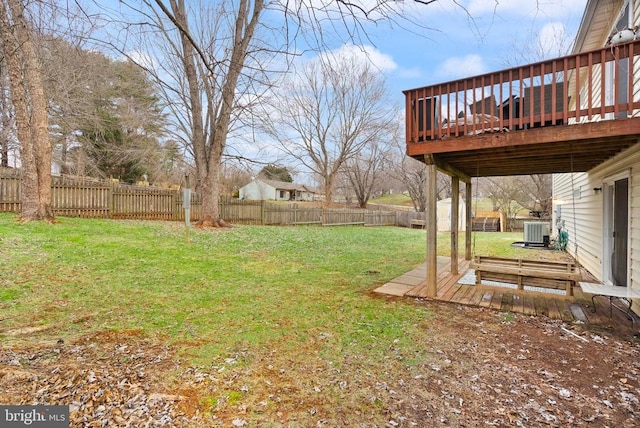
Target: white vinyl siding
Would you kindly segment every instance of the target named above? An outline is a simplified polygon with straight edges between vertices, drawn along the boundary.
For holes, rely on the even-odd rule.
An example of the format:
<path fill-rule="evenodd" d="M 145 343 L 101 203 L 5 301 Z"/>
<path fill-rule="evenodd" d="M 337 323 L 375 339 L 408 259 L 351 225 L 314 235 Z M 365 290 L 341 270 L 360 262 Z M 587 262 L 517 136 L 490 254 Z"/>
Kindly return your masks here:
<path fill-rule="evenodd" d="M 640 99 L 640 60 L 636 57 L 633 62 L 634 77 L 633 90 L 633 95 L 632 100 L 636 100 Z M 640 0 L 636 0 L 634 3 L 634 25 L 636 26 L 640 24 Z M 640 116 L 640 111 L 636 109 L 633 112 L 632 116 L 636 117 Z"/>
<path fill-rule="evenodd" d="M 241 188 L 239 198 L 249 200 L 276 200 L 276 189 L 263 182 L 258 180 L 254 180 Z"/>
<path fill-rule="evenodd" d="M 603 280 L 603 258 L 611 255 L 603 255 L 604 232 L 603 227 L 603 195 L 601 191 L 596 191 L 592 189 L 602 187 L 603 179 L 622 173 L 629 173 L 630 196 L 629 221 L 630 225 L 629 236 L 630 241 L 628 259 L 630 286 L 640 290 L 640 142 L 619 155 L 587 173 L 576 173 L 571 181 L 571 174 L 554 174 L 554 228 L 556 224 L 557 202 L 561 201 L 561 216 L 565 223 L 565 228 L 569 233 L 569 244 L 566 250 L 574 256 L 579 263 L 599 280 Z M 640 311 L 640 302 L 636 302 L 633 307 L 636 312 Z"/>
<path fill-rule="evenodd" d="M 559 210 L 561 214 L 561 221 L 564 221 L 564 228 L 569 234 L 569 244 L 566 249 L 588 270 L 597 276 L 601 273 L 602 255 L 602 226 L 603 220 L 602 197 L 592 189 L 601 186 L 599 181 L 585 173 L 575 173 L 572 180 L 571 174 L 560 174 L 554 175 L 554 211 L 553 221 L 555 234 L 557 234 L 557 215 Z"/>
<path fill-rule="evenodd" d="M 620 174 L 628 174 L 630 199 L 629 212 L 629 251 L 628 256 L 629 278 L 629 286 L 640 289 L 640 143 L 636 143 L 633 147 L 586 173 L 564 174 L 554 175 L 554 234 L 557 234 L 556 220 L 558 200 L 562 203 L 560 211 L 565 224 L 564 228 L 569 234 L 569 243 L 567 249 L 579 263 L 598 279 L 603 281 L 603 257 L 610 257 L 610 254 L 604 255 L 604 191 L 594 191 L 594 188 L 602 188 L 605 179 Z M 593 95 L 594 105 L 599 105 L 598 101 L 604 97 L 606 102 L 611 103 L 614 97 L 612 80 L 614 67 L 612 63 L 601 67 L 593 67 L 593 81 L 597 82 L 602 72 L 606 73 L 605 94 L 601 94 L 601 88 L 599 84 L 593 86 Z M 634 59 L 634 69 L 633 100 L 640 100 L 640 60 Z M 623 28 L 628 26 L 624 12 L 614 16 L 609 32 L 603 34 L 603 41 L 616 26 Z M 640 0 L 635 2 L 634 25 L 640 24 Z M 581 85 L 585 85 L 588 74 L 581 69 Z M 585 91 L 581 91 L 581 104 L 587 100 Z M 635 312 L 640 312 L 640 302 L 635 302 L 634 307 Z M 590 121 L 602 120 L 601 115 L 594 115 Z M 628 1 L 620 3 L 621 10 L 627 7 Z M 640 112 L 634 110 L 633 115 L 638 116 Z"/>

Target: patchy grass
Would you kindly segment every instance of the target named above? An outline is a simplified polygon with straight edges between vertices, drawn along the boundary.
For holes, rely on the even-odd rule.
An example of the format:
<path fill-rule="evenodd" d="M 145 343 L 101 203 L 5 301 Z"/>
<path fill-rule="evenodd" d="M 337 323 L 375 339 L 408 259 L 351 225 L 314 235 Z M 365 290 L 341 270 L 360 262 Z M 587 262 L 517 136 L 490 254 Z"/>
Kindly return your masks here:
<path fill-rule="evenodd" d="M 388 205 L 395 205 L 413 207 L 412 199 L 408 195 L 402 194 L 387 194 L 370 200 L 370 203 Z M 473 211 L 489 212 L 493 212 L 493 204 L 490 198 L 474 198 L 472 204 Z"/>
<path fill-rule="evenodd" d="M 392 380 L 411 379 L 433 360 L 442 359 L 426 338 L 435 313 L 419 302 L 369 295 L 375 287 L 409 270 L 424 260 L 425 231 L 387 227 L 279 227 L 241 226 L 220 230 L 191 230 L 191 244 L 186 244 L 183 226 L 175 223 L 114 221 L 60 218 L 57 224 L 18 223 L 13 215 L 0 213 L 0 336 L 4 347 L 30 347 L 62 340 L 66 343 L 103 331 L 132 332 L 173 347 L 180 359 L 180 369 L 164 381 L 183 396 L 194 397 L 190 405 L 219 421 L 228 421 L 240 412 L 246 421 L 298 420 L 301 427 L 322 414 L 336 426 L 352 417 L 380 426 L 386 422 L 385 410 L 394 400 L 393 395 L 381 393 Z M 509 247 L 519 234 L 479 234 L 475 234 L 475 253 L 503 255 L 532 254 L 526 250 Z M 181 370 L 191 366 L 199 368 L 188 375 L 197 379 L 198 373 L 209 373 L 207 382 L 186 382 Z M 449 234 L 439 235 L 439 254 L 448 255 Z"/>
<path fill-rule="evenodd" d="M 524 248 L 520 246 L 513 246 L 512 244 L 523 240 L 523 232 L 506 232 L 502 233 L 490 232 L 472 232 L 471 239 L 471 249 L 472 255 L 485 255 L 497 257 L 516 258 L 555 261 L 567 261 L 572 259 L 567 253 L 540 248 Z M 450 233 L 438 233 L 438 255 L 443 256 L 450 256 Z M 462 230 L 459 234 L 458 249 L 460 256 L 464 256 L 465 246 L 465 236 Z"/>
<path fill-rule="evenodd" d="M 413 207 L 412 201 L 410 197 L 404 194 L 387 194 L 370 200 L 370 202 L 376 204 L 391 205 L 395 205 Z"/>
<path fill-rule="evenodd" d="M 29 326 L 48 327 L 61 336 L 81 334 L 100 329 L 142 329 L 150 334 L 167 335 L 171 341 L 199 340 L 202 345 L 184 347 L 199 362 L 242 346 L 269 346 L 274 341 L 287 348 L 294 349 L 323 330 L 339 344 L 357 343 L 362 351 L 373 342 L 371 331 L 394 337 L 402 335 L 404 326 L 423 316 L 422 311 L 404 314 L 385 310 L 386 302 L 366 297 L 364 293 L 420 263 L 423 259 L 424 243 L 420 232 L 410 229 L 347 227 L 342 228 L 238 226 L 228 230 L 191 231 L 191 244 L 186 244 L 183 230 L 178 224 L 127 222 L 62 218 L 54 225 L 37 223 L 17 224 L 13 216 L 3 214 L 0 218 L 0 256 L 5 262 L 0 275 L 0 303 L 3 315 L 1 330 L 5 332 Z"/>
<path fill-rule="evenodd" d="M 372 199 L 368 202 L 374 204 L 391 205 L 413 207 L 411 199 L 409 196 L 402 194 L 392 194 L 390 195 L 384 195 L 380 197 Z M 487 213 L 494 212 L 492 199 L 484 197 L 486 198 L 473 198 L 472 207 L 473 212 Z M 528 210 L 521 206 L 517 205 L 519 214 L 524 215 L 528 214 Z"/>

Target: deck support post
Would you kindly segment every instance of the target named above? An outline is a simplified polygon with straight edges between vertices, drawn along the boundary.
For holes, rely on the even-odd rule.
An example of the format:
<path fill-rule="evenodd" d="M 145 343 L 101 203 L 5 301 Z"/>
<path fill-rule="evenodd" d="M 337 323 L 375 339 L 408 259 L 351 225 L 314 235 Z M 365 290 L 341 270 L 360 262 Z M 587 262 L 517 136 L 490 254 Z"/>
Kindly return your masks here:
<path fill-rule="evenodd" d="M 465 231 L 465 260 L 471 260 L 472 254 L 471 256 L 472 243 L 471 239 L 472 237 L 472 214 L 473 216 L 472 207 L 472 187 L 471 180 L 465 183 L 466 194 L 465 197 L 465 203 L 466 213 L 465 220 L 466 224 Z"/>
<path fill-rule="evenodd" d="M 459 257 L 458 242 L 459 235 L 458 231 L 459 215 L 459 195 L 460 181 L 458 176 L 451 176 L 451 188 L 452 192 L 450 222 L 451 244 L 451 275 L 458 275 L 458 261 Z"/>
<path fill-rule="evenodd" d="M 437 297 L 437 167 L 431 155 L 425 156 L 424 160 L 427 166 L 426 183 L 426 266 L 426 291 L 427 297 L 433 298 Z"/>

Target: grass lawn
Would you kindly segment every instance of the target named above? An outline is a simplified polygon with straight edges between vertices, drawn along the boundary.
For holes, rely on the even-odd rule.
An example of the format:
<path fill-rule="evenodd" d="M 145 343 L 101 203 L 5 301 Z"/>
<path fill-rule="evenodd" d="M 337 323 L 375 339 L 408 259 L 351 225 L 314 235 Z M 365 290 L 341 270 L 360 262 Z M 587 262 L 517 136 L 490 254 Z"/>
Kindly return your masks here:
<path fill-rule="evenodd" d="M 410 197 L 404 194 L 387 194 L 376 198 L 371 199 L 369 202 L 374 204 L 393 205 L 412 207 L 414 206 Z"/>
<path fill-rule="evenodd" d="M 323 391 L 322 399 L 326 406 L 340 406 L 354 411 L 369 412 L 375 423 L 380 403 L 368 399 L 376 385 L 367 383 L 367 373 L 382 373 L 391 369 L 411 375 L 413 367 L 428 363 L 436 354 L 423 339 L 433 314 L 425 305 L 370 295 L 371 289 L 413 268 L 424 260 L 425 231 L 390 227 L 283 227 L 239 226 L 223 230 L 191 230 L 191 243 L 186 244 L 183 225 L 172 223 L 59 218 L 57 224 L 18 223 L 14 215 L 0 213 L 0 337 L 4 346 L 31 346 L 63 339 L 66 343 L 99 331 L 133 331 L 173 347 L 184 366 L 219 367 L 234 365 L 229 372 L 252 373 L 246 386 L 232 380 L 202 398 L 200 404 L 222 417 L 219 397 L 242 399 L 247 406 L 257 399 L 244 390 L 259 391 L 268 370 L 280 370 L 279 381 L 290 389 L 291 411 L 296 408 L 295 392 L 313 387 Z M 479 234 L 474 235 L 474 247 L 477 253 L 525 257 L 532 250 L 512 249 L 509 243 L 521 239 L 521 234 Z M 339 372 L 356 372 L 362 384 L 349 387 L 350 394 L 343 393 Z M 439 236 L 439 253 L 448 254 L 448 233 Z M 318 381 L 313 373 L 331 368 L 333 375 Z"/>
<path fill-rule="evenodd" d="M 158 331 L 176 338 L 186 335 L 212 338 L 207 353 L 220 353 L 242 342 L 264 344 L 272 340 L 282 340 L 282 326 L 287 324 L 306 334 L 315 328 L 336 327 L 351 335 L 356 327 L 345 325 L 343 318 L 358 318 L 358 310 L 366 318 L 378 312 L 381 302 L 362 296 L 376 285 L 408 270 L 423 259 L 424 237 L 419 231 L 395 228 L 329 227 L 270 227 L 238 226 L 228 230 L 191 231 L 191 244 L 186 244 L 184 230 L 179 224 L 128 222 L 60 218 L 59 223 L 52 225 L 37 223 L 18 224 L 12 215 L 0 215 L 0 253 L 4 266 L 0 274 L 0 300 L 4 314 L 3 329 L 39 325 L 55 325 L 60 334 L 82 333 L 73 321 L 80 317 L 91 317 L 90 327 L 120 329 L 141 328 L 150 332 Z M 286 337 L 293 344 L 306 338 Z M 393 324 L 393 317 L 384 321 Z"/>
<path fill-rule="evenodd" d="M 410 197 L 404 194 L 390 194 L 388 195 L 384 195 L 380 197 L 372 199 L 369 202 L 373 204 L 390 205 L 413 207 L 413 205 Z M 490 198 L 474 198 L 472 202 L 472 210 L 475 212 L 481 212 L 485 213 L 494 211 L 494 205 Z M 519 207 L 518 213 L 523 214 L 527 214 L 528 210 L 522 207 Z M 522 237 L 519 238 L 521 241 Z"/>

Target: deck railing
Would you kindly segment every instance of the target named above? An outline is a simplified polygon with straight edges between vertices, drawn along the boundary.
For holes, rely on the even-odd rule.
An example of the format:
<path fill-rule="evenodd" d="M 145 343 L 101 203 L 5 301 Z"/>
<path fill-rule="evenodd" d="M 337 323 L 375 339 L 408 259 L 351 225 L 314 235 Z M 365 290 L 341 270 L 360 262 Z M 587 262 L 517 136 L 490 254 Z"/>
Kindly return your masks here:
<path fill-rule="evenodd" d="M 640 88 L 638 83 L 640 62 L 640 40 L 629 43 L 572 55 L 482 75 L 404 91 L 406 99 L 406 142 L 410 143 L 491 132 L 507 132 L 590 121 L 619 119 L 637 115 L 640 110 Z"/>

